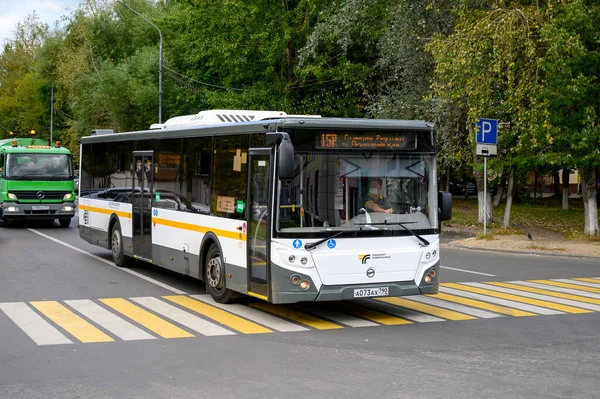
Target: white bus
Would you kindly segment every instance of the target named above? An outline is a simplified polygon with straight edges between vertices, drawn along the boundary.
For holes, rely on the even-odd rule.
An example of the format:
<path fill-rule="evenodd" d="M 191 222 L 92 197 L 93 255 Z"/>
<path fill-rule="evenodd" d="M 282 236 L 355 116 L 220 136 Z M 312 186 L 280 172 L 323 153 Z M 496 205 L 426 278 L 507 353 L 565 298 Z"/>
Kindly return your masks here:
<path fill-rule="evenodd" d="M 144 131 L 120 133 L 99 129 L 81 140 L 79 223 L 80 236 L 88 242 L 111 250 L 115 265 L 125 266 L 134 258 L 203 280 L 208 291 L 217 302 L 228 303 L 245 294 L 274 303 L 343 300 L 366 297 L 415 295 L 438 293 L 439 223 L 451 217 L 451 196 L 437 191 L 434 125 L 420 121 L 325 118 L 315 116 L 286 115 L 282 112 L 215 110 L 173 119 Z"/>

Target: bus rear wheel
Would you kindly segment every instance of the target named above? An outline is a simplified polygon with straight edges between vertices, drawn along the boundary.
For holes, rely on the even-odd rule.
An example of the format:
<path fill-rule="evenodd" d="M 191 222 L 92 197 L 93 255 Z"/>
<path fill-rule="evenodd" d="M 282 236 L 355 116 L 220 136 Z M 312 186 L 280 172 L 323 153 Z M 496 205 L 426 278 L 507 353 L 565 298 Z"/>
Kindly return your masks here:
<path fill-rule="evenodd" d="M 123 241 L 120 224 L 118 221 L 114 224 L 111 234 L 111 249 L 113 261 L 117 267 L 125 267 L 129 265 L 132 259 L 124 254 Z"/>
<path fill-rule="evenodd" d="M 205 282 L 207 290 L 215 301 L 219 303 L 232 303 L 235 299 L 235 293 L 225 287 L 224 271 L 224 267 L 219 249 L 216 245 L 212 245 L 209 249 L 206 257 L 205 270 Z"/>

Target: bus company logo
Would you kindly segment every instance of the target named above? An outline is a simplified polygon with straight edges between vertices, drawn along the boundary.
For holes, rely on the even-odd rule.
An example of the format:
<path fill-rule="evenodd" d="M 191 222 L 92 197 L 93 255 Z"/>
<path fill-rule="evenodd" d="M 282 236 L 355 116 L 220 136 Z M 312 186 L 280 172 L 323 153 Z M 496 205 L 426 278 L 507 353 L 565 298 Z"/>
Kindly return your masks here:
<path fill-rule="evenodd" d="M 375 269 L 373 268 L 368 268 L 366 272 L 366 276 L 369 278 L 373 278 L 375 275 Z"/>
<path fill-rule="evenodd" d="M 359 254 L 358 257 L 359 260 L 361 260 L 362 264 L 366 264 L 367 262 L 367 260 L 371 259 L 371 255 L 369 254 Z"/>
<path fill-rule="evenodd" d="M 109 202 L 109 208 L 114 209 L 119 209 L 120 207 L 120 203 L 118 202 Z"/>
<path fill-rule="evenodd" d="M 36 197 L 39 199 L 43 199 L 45 196 L 44 192 L 40 191 L 39 191 L 36 193 Z"/>

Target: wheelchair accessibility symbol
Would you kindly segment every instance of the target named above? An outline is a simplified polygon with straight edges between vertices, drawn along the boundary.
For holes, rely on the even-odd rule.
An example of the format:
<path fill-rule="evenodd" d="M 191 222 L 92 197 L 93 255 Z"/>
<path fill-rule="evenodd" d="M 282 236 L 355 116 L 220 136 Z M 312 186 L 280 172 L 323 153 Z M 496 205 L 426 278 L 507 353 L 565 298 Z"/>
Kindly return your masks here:
<path fill-rule="evenodd" d="M 159 212 L 158 209 L 154 209 L 153 212 L 153 216 L 157 217 Z"/>
<path fill-rule="evenodd" d="M 331 249 L 335 248 L 336 246 L 336 241 L 332 239 L 330 239 L 327 243 L 328 248 Z"/>

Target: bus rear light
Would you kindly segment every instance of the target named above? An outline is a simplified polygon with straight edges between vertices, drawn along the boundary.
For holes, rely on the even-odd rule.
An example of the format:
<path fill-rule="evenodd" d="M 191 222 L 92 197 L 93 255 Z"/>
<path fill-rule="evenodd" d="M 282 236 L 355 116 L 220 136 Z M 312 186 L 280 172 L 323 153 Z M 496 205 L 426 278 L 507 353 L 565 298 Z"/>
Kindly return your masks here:
<path fill-rule="evenodd" d="M 424 278 L 425 283 L 428 284 L 433 280 L 431 278 L 430 275 L 426 275 Z"/>
<path fill-rule="evenodd" d="M 429 274 L 431 277 L 435 277 L 436 273 L 436 272 L 435 270 L 431 270 Z"/>
<path fill-rule="evenodd" d="M 310 283 L 307 281 L 302 281 L 300 284 L 300 288 L 303 290 L 308 290 L 310 287 Z"/>
<path fill-rule="evenodd" d="M 292 275 L 290 279 L 291 284 L 296 285 L 298 285 L 300 282 L 300 277 L 297 275 Z"/>

